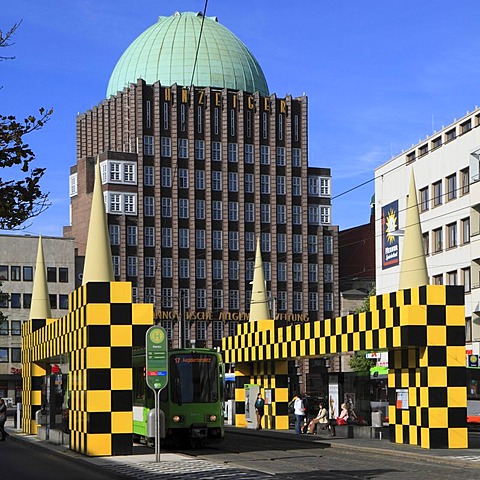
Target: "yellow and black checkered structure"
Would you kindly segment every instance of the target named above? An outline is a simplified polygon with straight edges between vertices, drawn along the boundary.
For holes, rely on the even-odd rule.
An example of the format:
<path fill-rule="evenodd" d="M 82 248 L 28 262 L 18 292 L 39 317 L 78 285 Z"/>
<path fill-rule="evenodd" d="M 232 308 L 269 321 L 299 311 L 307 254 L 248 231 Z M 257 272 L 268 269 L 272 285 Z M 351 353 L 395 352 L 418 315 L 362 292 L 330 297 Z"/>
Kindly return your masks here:
<path fill-rule="evenodd" d="M 132 346 L 145 346 L 145 335 L 148 328 L 154 324 L 153 304 L 132 304 L 131 282 L 89 282 L 69 295 L 69 314 L 59 319 L 33 319 L 23 325 L 22 338 L 22 360 L 23 400 L 22 423 L 24 431 L 31 434 L 38 433 L 34 415 L 41 407 L 41 390 L 43 378 L 48 373 L 48 365 L 66 357 L 69 361 L 68 385 L 70 404 L 69 417 L 70 449 L 91 456 L 123 455 L 132 453 L 133 414 L 132 395 L 133 382 L 132 359 Z"/>
<path fill-rule="evenodd" d="M 463 287 L 428 285 L 371 297 L 371 311 L 321 321 L 277 327 L 273 319 L 239 324 L 236 335 L 223 339 L 223 349 L 226 363 L 235 363 L 236 377 L 236 425 L 246 427 L 244 385 L 254 383 L 272 391 L 271 418 L 266 414 L 264 427 L 276 429 L 288 429 L 288 407 L 287 360 L 296 357 L 316 357 L 352 351 L 388 349 L 390 370 L 388 375 L 390 438 L 392 442 L 419 445 L 424 448 L 468 448 L 468 440 L 466 420 L 467 408 L 464 299 Z"/>

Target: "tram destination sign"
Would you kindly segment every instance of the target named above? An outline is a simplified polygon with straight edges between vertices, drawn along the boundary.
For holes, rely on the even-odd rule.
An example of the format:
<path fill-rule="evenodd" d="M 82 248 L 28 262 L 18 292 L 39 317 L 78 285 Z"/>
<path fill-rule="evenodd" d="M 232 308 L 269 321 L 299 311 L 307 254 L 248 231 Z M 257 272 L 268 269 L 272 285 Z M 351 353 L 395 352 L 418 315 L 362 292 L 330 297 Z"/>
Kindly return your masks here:
<path fill-rule="evenodd" d="M 146 337 L 146 381 L 148 386 L 154 390 L 160 390 L 164 388 L 168 382 L 168 346 L 167 335 L 165 329 L 159 326 L 152 326 L 147 330 Z"/>

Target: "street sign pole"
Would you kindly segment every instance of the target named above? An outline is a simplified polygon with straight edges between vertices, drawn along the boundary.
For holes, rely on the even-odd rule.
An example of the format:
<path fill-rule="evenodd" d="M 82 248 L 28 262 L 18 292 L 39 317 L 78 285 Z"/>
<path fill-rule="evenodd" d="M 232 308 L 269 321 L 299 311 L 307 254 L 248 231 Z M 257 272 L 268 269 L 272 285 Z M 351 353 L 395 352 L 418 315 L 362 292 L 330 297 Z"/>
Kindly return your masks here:
<path fill-rule="evenodd" d="M 146 380 L 148 387 L 154 391 L 155 399 L 155 461 L 160 463 L 160 440 L 161 434 L 159 426 L 160 424 L 160 392 L 168 384 L 168 347 L 166 330 L 159 326 L 152 326 L 147 330 L 146 337 Z"/>

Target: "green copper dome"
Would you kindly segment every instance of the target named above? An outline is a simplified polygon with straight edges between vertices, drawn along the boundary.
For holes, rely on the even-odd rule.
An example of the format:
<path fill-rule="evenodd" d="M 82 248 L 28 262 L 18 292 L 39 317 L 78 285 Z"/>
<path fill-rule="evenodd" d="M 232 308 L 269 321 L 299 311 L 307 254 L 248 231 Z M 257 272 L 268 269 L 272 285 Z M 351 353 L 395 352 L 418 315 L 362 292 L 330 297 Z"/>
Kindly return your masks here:
<path fill-rule="evenodd" d="M 195 70 L 192 83 L 192 75 L 203 16 L 194 12 L 177 13 L 169 17 L 160 17 L 158 22 L 137 37 L 120 58 L 111 76 L 107 90 L 107 98 L 123 90 L 129 83 L 135 83 L 140 78 L 150 85 L 158 81 L 163 85 L 171 85 L 175 83 L 182 86 L 194 85 L 200 87 L 212 87 L 242 90 L 251 93 L 259 91 L 262 96 L 268 96 L 269 92 L 266 80 L 260 65 L 242 42 L 231 32 L 219 23 L 216 18 L 205 17 Z"/>

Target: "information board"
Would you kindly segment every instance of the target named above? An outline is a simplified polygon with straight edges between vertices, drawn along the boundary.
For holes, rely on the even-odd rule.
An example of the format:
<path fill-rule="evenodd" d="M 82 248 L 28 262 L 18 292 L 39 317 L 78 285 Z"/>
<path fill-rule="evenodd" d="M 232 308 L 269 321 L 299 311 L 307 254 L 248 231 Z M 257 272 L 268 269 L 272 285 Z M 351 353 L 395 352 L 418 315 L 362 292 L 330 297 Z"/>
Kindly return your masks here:
<path fill-rule="evenodd" d="M 164 388 L 168 382 L 168 344 L 166 330 L 159 326 L 151 326 L 146 333 L 146 381 L 148 386 L 154 390 L 160 390 Z"/>

